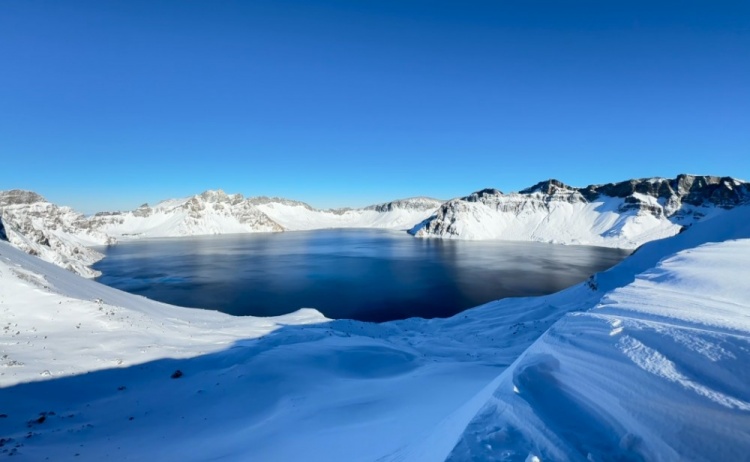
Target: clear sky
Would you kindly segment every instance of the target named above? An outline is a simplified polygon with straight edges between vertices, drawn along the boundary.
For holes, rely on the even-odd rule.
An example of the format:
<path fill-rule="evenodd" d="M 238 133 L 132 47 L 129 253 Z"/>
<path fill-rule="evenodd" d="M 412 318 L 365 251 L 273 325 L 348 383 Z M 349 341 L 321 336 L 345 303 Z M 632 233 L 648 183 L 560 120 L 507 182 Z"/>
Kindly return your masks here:
<path fill-rule="evenodd" d="M 577 186 L 648 176 L 673 176 L 682 172 L 750 178 L 750 1 L 639 1 L 437 0 L 75 1 L 3 0 L 0 4 L 0 189 L 32 189 L 52 200 L 88 212 L 136 207 L 142 203 L 219 188 L 248 195 L 277 195 L 306 201 L 317 207 L 356 206 L 416 195 L 450 198 L 490 186 L 511 192 L 552 177 Z"/>

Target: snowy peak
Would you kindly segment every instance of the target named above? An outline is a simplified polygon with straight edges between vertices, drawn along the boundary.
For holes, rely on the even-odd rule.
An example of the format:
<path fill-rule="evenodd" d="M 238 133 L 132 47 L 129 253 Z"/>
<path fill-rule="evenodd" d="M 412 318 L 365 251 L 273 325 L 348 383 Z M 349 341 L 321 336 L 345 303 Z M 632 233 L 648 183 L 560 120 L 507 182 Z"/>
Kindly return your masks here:
<path fill-rule="evenodd" d="M 88 277 L 98 275 L 87 267 L 103 256 L 85 246 L 113 244 L 119 240 L 164 237 L 173 237 L 331 228 L 378 228 L 407 229 L 432 214 L 442 202 L 427 198 L 405 199 L 360 209 L 317 210 L 304 202 L 266 196 L 246 198 L 241 194 L 228 194 L 222 190 L 210 190 L 185 198 L 164 200 L 153 206 L 145 203 L 133 211 L 99 212 L 89 218 L 66 207 L 60 207 L 45 201 L 41 195 L 27 191 L 13 190 L 0 193 L 0 218 L 3 224 L 3 235 L 17 247 Z"/>
<path fill-rule="evenodd" d="M 305 202 L 277 197 L 258 196 L 247 199 L 248 201 L 254 205 L 280 204 L 282 205 L 294 207 L 301 207 L 311 211 L 315 209 Z"/>
<path fill-rule="evenodd" d="M 728 177 L 680 175 L 673 179 L 655 178 L 629 180 L 616 183 L 575 188 L 553 179 L 541 182 L 517 193 L 504 194 L 495 189 L 484 189 L 465 197 L 447 202 L 432 216 L 409 231 L 419 237 L 439 237 L 446 238 L 524 240 L 577 244 L 584 244 L 634 248 L 648 241 L 674 235 L 697 220 L 750 201 L 750 184 Z"/>
<path fill-rule="evenodd" d="M 481 202 L 489 198 L 497 198 L 503 196 L 503 193 L 499 190 L 492 188 L 485 188 L 485 189 L 475 192 L 468 196 L 464 197 L 459 200 L 470 202 Z"/>
<path fill-rule="evenodd" d="M 15 190 L 0 191 L 0 207 L 14 205 L 31 204 L 41 202 L 47 202 L 42 196 L 34 192 L 25 190 L 13 189 Z"/>
<path fill-rule="evenodd" d="M 87 267 L 103 257 L 103 255 L 87 247 L 90 245 L 110 243 L 109 237 L 102 233 L 92 230 L 86 225 L 87 221 L 85 217 L 67 207 L 59 207 L 46 201 L 43 197 L 34 192 L 18 190 L 0 191 L 0 238 L 7 241 L 26 252 L 63 267 L 83 276 L 92 277 L 98 274 Z"/>
<path fill-rule="evenodd" d="M 528 194 L 539 193 L 547 195 L 552 195 L 559 191 L 570 192 L 574 191 L 576 189 L 569 186 L 558 180 L 552 179 L 540 182 L 533 186 L 529 188 L 523 190 L 518 193 L 523 194 Z"/>
<path fill-rule="evenodd" d="M 187 198 L 165 200 L 152 207 L 146 204 L 131 212 L 114 212 L 98 214 L 91 219 L 92 227 L 120 239 L 129 239 L 147 237 L 170 237 L 215 234 L 261 232 L 273 232 L 329 228 L 384 228 L 407 229 L 429 216 L 441 205 L 441 201 L 422 197 L 399 200 L 360 209 L 344 209 L 318 210 L 303 202 L 281 198 L 263 196 L 247 198 L 240 194 L 228 194 L 221 190 L 210 190 Z"/>
<path fill-rule="evenodd" d="M 241 194 L 228 194 L 222 190 L 208 190 L 187 198 L 165 200 L 153 206 L 145 204 L 130 212 L 102 212 L 88 218 L 66 207 L 58 207 L 34 192 L 18 190 L 0 192 L 0 235 L 21 249 L 89 277 L 96 274 L 87 267 L 103 256 L 87 246 L 110 244 L 126 239 L 341 228 L 373 228 L 407 230 L 418 237 L 519 240 L 634 248 L 646 242 L 674 235 L 686 226 L 750 200 L 750 184 L 728 177 L 680 175 L 673 179 L 649 178 L 576 188 L 555 179 L 545 180 L 519 192 L 506 194 L 497 189 L 487 188 L 447 202 L 425 197 L 402 199 L 357 209 L 318 210 L 303 202 L 281 198 L 263 196 L 246 198 Z"/>
<path fill-rule="evenodd" d="M 235 198 L 240 201 L 244 198 L 240 194 L 236 194 L 231 196 L 226 194 L 223 190 L 219 189 L 220 190 L 208 190 L 195 197 L 200 197 L 203 201 L 208 202 L 220 203 L 221 202 L 227 203 L 227 202 L 231 203 L 235 202 Z"/>
<path fill-rule="evenodd" d="M 257 232 L 274 232 L 283 231 L 282 227 L 257 208 L 250 199 L 246 199 L 240 194 L 227 194 L 221 190 L 209 190 L 188 198 L 167 200 L 160 202 L 152 208 L 147 203 L 130 212 L 120 212 L 97 214 L 90 220 L 93 227 L 120 239 L 156 237 L 168 237 Z"/>
<path fill-rule="evenodd" d="M 370 206 L 364 208 L 364 210 L 373 210 L 379 212 L 391 212 L 397 210 L 426 211 L 433 211 L 442 205 L 444 201 L 439 200 L 427 197 L 416 197 L 414 198 L 408 198 Z"/>
<path fill-rule="evenodd" d="M 750 188 L 748 184 L 730 177 L 700 176 L 682 174 L 673 179 L 656 178 L 636 179 L 602 185 L 592 185 L 580 191 L 589 199 L 594 199 L 602 194 L 612 197 L 626 198 L 640 194 L 645 195 L 658 199 L 676 199 L 683 203 L 698 206 L 708 204 L 728 208 L 738 205 L 747 201 L 750 196 Z"/>
<path fill-rule="evenodd" d="M 253 199 L 260 209 L 287 230 L 303 230 L 333 228 L 373 228 L 406 230 L 433 214 L 442 203 L 442 201 L 424 197 L 420 197 L 398 200 L 357 209 L 345 208 L 322 210 L 316 209 L 302 202 L 283 199 L 262 197 Z"/>

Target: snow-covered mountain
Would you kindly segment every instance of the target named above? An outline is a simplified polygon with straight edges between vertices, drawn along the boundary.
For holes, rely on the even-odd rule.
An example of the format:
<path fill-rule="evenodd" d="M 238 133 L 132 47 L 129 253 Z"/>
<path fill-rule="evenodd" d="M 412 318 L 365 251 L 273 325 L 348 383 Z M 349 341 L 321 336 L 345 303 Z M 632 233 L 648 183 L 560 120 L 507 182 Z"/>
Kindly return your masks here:
<path fill-rule="evenodd" d="M 260 232 L 276 232 L 283 231 L 283 227 L 270 218 L 256 207 L 253 203 L 239 194 L 227 194 L 220 190 L 210 191 L 184 199 L 175 199 L 163 201 L 152 207 L 146 204 L 133 211 L 127 212 L 106 212 L 98 213 L 89 219 L 91 227 L 119 239 L 126 239 L 156 237 L 173 237 L 203 235 Z"/>
<path fill-rule="evenodd" d="M 677 236 L 647 244 L 617 266 L 581 284 L 549 296 L 496 301 L 447 319 L 412 319 L 380 324 L 328 320 L 309 308 L 280 318 L 234 317 L 212 311 L 174 307 L 122 292 L 76 276 L 0 241 L 0 309 L 2 313 L 0 372 L 0 451 L 16 460 L 273 460 L 277 461 L 604 460 L 743 460 L 750 451 L 750 322 L 750 266 L 750 207 L 743 206 L 697 223 Z"/>
<path fill-rule="evenodd" d="M 405 199 L 358 209 L 317 210 L 302 202 L 279 198 L 260 197 L 246 198 L 239 194 L 227 194 L 220 190 L 204 192 L 188 198 L 165 200 L 152 207 L 146 204 L 130 212 L 103 212 L 87 217 L 70 209 L 52 204 L 36 193 L 28 191 L 14 190 L 0 192 L 0 224 L 4 229 L 0 236 L 25 251 L 87 277 L 96 277 L 98 273 L 88 267 L 104 256 L 87 245 L 110 245 L 122 240 L 145 238 L 304 230 L 328 228 L 378 228 L 407 229 L 436 211 L 443 201 L 426 198 Z"/>
<path fill-rule="evenodd" d="M 279 198 L 261 197 L 246 198 L 239 194 L 227 194 L 220 190 L 206 192 L 187 198 L 165 200 L 152 207 L 146 204 L 130 212 L 102 212 L 87 218 L 69 208 L 52 205 L 36 193 L 19 190 L 0 192 L 0 218 L 5 224 L 6 238 L 16 246 L 84 276 L 93 277 L 98 273 L 87 267 L 103 256 L 86 246 L 108 244 L 127 239 L 261 232 L 274 232 L 331 228 L 374 228 L 407 229 L 417 237 L 522 240 L 634 248 L 646 242 L 674 235 L 699 220 L 716 215 L 750 200 L 750 184 L 730 178 L 682 175 L 674 179 L 653 178 L 579 188 L 573 188 L 555 180 L 549 180 L 517 193 L 505 194 L 491 188 L 446 202 L 422 197 L 405 199 L 358 209 L 318 210 L 302 202 Z"/>
<path fill-rule="evenodd" d="M 151 208 L 146 204 L 131 212 L 97 213 L 90 221 L 93 228 L 120 239 L 147 237 L 173 237 L 197 235 L 260 232 L 272 232 L 329 228 L 408 228 L 433 213 L 441 205 L 441 201 L 424 198 L 407 199 L 360 209 L 344 209 L 318 210 L 302 202 L 280 198 L 258 197 L 246 198 L 239 194 L 227 194 L 219 190 L 210 191 L 185 199 L 166 200 Z"/>
<path fill-rule="evenodd" d="M 727 177 L 680 175 L 674 179 L 654 178 L 575 188 L 554 180 L 545 181 L 517 193 L 504 194 L 496 189 L 487 189 L 444 203 L 435 214 L 409 231 L 416 236 L 467 239 L 498 239 L 593 245 L 626 248 L 635 248 L 646 242 L 674 235 L 683 228 L 705 217 L 714 215 L 750 200 L 750 184 Z"/>
<path fill-rule="evenodd" d="M 275 221 L 279 223 L 287 230 L 305 230 L 331 228 L 374 228 L 407 229 L 434 213 L 442 205 L 443 201 L 422 197 L 404 199 L 358 209 L 338 209 L 322 210 L 314 209 L 305 203 L 285 200 L 276 198 L 254 198 L 250 199 L 258 208 Z"/>
<path fill-rule="evenodd" d="M 89 248 L 90 245 L 101 245 L 113 242 L 112 238 L 97 230 L 92 229 L 87 218 L 67 207 L 60 207 L 47 201 L 41 196 L 33 192 L 17 190 L 0 191 L 0 239 L 6 240 L 23 250 L 86 277 L 95 277 L 99 273 L 89 268 L 90 265 L 103 258 L 102 254 Z"/>

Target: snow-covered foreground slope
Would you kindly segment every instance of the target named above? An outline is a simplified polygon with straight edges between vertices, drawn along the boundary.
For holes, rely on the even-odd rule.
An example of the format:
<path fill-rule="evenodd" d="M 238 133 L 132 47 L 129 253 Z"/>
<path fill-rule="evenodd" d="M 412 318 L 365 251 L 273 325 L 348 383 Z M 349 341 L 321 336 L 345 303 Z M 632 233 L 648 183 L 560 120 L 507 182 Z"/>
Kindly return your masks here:
<path fill-rule="evenodd" d="M 749 214 L 744 208 L 671 240 L 643 247 L 628 261 L 596 279 L 609 286 L 627 283 L 608 292 L 592 310 L 567 314 L 520 356 L 518 360 L 493 382 L 494 391 L 469 425 L 451 455 L 450 460 L 523 460 L 529 456 L 545 460 L 745 460 L 750 452 L 750 268 Z M 632 278 L 632 270 L 659 259 L 659 263 Z M 705 239 L 724 241 L 692 246 Z"/>
<path fill-rule="evenodd" d="M 573 188 L 555 180 L 545 181 L 518 193 L 504 194 L 497 190 L 483 190 L 466 197 L 446 202 L 433 216 L 414 227 L 410 232 L 418 237 L 431 237 L 469 239 L 496 239 L 592 245 L 625 248 L 635 248 L 644 243 L 677 234 L 683 227 L 750 201 L 750 185 L 735 179 L 705 176 L 680 175 L 674 179 L 655 178 L 626 181 L 612 184 Z"/>
<path fill-rule="evenodd" d="M 472 353 L 422 332 L 394 326 L 345 322 L 331 323 L 311 309 L 281 318 L 235 318 L 215 312 L 171 307 L 128 294 L 79 278 L 0 242 L 0 308 L 3 317 L 0 404 L 0 431 L 5 449 L 14 452 L 20 460 L 100 460 L 105 457 L 139 460 L 204 460 L 224 457 L 234 460 L 368 460 L 397 451 L 463 404 L 463 399 L 476 393 L 498 370 L 495 358 L 489 364 L 476 361 L 478 355 L 495 353 L 491 350 Z M 417 328 L 429 330 L 429 322 L 418 321 Z M 178 369 L 185 375 L 177 380 L 169 377 Z M 448 386 L 449 393 L 433 384 Z"/>
<path fill-rule="evenodd" d="M 2 315 L 0 375 L 0 449 L 20 460 L 176 460 L 446 460 L 525 460 L 529 455 L 558 460 L 602 460 L 618 457 L 631 460 L 714 460 L 750 452 L 750 415 L 748 297 L 750 242 L 750 208 L 740 207 L 712 220 L 702 221 L 676 237 L 648 244 L 618 266 L 586 283 L 550 296 L 494 302 L 447 319 L 414 319 L 382 324 L 326 320 L 310 309 L 281 318 L 235 318 L 215 312 L 170 307 L 87 281 L 0 242 L 0 311 Z M 177 369 L 184 375 L 170 378 Z"/>

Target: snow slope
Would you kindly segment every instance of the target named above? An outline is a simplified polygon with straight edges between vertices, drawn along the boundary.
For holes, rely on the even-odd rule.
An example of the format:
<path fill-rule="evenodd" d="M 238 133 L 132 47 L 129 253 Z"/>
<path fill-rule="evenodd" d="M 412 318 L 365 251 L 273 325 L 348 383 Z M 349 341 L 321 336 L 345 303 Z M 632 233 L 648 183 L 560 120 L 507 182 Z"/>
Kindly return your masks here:
<path fill-rule="evenodd" d="M 312 309 L 279 318 L 235 318 L 214 312 L 171 307 L 87 281 L 0 242 L 0 311 L 2 315 L 0 375 L 0 454 L 15 454 L 14 460 L 147 460 L 416 460 L 534 460 L 533 456 L 555 460 L 652 460 L 715 460 L 748 453 L 750 383 L 746 366 L 750 357 L 747 286 L 750 249 L 750 208 L 742 207 L 699 223 L 675 237 L 645 245 L 623 263 L 585 283 L 550 296 L 500 300 L 445 319 L 413 319 L 381 324 L 326 320 Z M 170 378 L 179 369 L 183 377 Z"/>
<path fill-rule="evenodd" d="M 436 214 L 414 227 L 410 232 L 418 237 L 432 237 L 470 239 L 497 239 L 592 245 L 625 248 L 635 248 L 644 243 L 677 234 L 683 227 L 750 201 L 750 185 L 735 179 L 703 176 L 681 175 L 674 179 L 656 178 L 626 181 L 613 184 L 573 188 L 555 180 L 545 181 L 518 193 L 504 194 L 497 190 L 488 189 L 445 203 Z"/>
<path fill-rule="evenodd" d="M 449 460 L 522 460 L 535 457 L 546 460 L 744 460 L 750 452 L 750 291 L 750 274 L 750 214 L 745 206 L 667 241 L 649 244 L 617 267 L 595 278 L 610 289 L 593 309 L 566 315 L 520 356 L 518 360 L 494 381 L 492 394 L 467 427 Z"/>
<path fill-rule="evenodd" d="M 496 366 L 428 358 L 404 338 L 400 329 L 345 322 L 337 329 L 312 309 L 279 318 L 235 318 L 215 312 L 170 307 L 81 279 L 0 242 L 0 304 L 4 322 L 1 340 L 3 355 L 0 376 L 0 433 L 5 454 L 15 454 L 14 460 L 101 460 L 106 457 L 122 460 L 203 460 L 221 458 L 232 460 L 349 460 L 393 452 L 459 406 L 464 395 L 472 395 L 497 372 Z M 437 381 L 451 387 L 449 395 L 431 385 Z M 169 377 L 178 369 L 185 375 L 177 380 Z"/>

